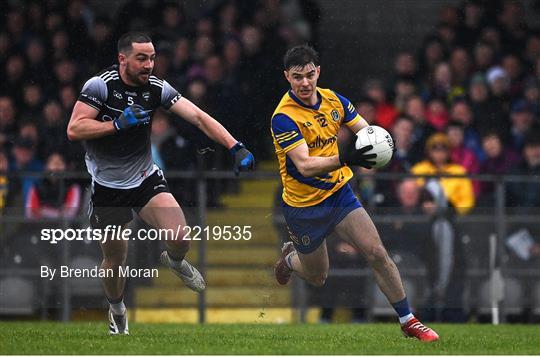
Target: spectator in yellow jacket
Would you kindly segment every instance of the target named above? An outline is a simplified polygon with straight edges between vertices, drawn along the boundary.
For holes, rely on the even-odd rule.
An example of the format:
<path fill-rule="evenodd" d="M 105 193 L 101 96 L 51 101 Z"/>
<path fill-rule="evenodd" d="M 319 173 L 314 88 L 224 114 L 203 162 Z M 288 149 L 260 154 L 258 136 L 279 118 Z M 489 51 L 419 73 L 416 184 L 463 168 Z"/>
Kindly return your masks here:
<path fill-rule="evenodd" d="M 458 214 L 466 214 L 475 205 L 475 198 L 472 183 L 469 178 L 458 178 L 442 177 L 437 179 L 419 179 L 418 183 L 426 188 L 435 199 L 435 205 L 434 209 L 443 210 L 449 207 L 453 207 Z M 458 175 L 462 175 L 467 173 L 466 169 L 461 165 L 450 162 L 450 144 L 446 135 L 442 133 L 436 133 L 429 137 L 426 143 L 425 149 L 426 159 L 418 163 L 411 168 L 411 173 L 421 175 L 451 174 Z"/>

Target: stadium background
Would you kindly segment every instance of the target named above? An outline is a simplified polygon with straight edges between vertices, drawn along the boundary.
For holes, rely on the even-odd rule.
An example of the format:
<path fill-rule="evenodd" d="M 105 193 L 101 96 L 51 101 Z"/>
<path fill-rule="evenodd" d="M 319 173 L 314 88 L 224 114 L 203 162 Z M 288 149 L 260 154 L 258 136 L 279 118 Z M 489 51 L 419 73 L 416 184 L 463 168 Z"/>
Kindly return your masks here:
<path fill-rule="evenodd" d="M 84 227 L 89 178 L 84 172 L 82 146 L 66 141 L 65 128 L 82 83 L 94 73 L 116 61 L 115 44 L 119 34 L 129 29 L 150 30 L 158 53 L 154 74 L 166 79 L 183 94 L 217 118 L 249 147 L 259 161 L 258 172 L 233 181 L 228 154 L 208 141 L 193 128 L 163 112 L 155 115 L 153 124 L 155 159 L 165 170 L 173 192 L 185 209 L 190 224 L 253 226 L 253 239 L 243 243 L 217 241 L 194 245 L 190 258 L 204 267 L 210 288 L 201 298 L 180 286 L 173 276 L 161 268 L 159 280 L 130 280 L 127 294 L 134 321 L 219 322 L 356 321 L 389 319 L 392 313 L 354 252 L 334 238 L 331 243 L 333 270 L 326 289 L 310 289 L 297 280 L 291 287 L 279 287 L 272 281 L 271 270 L 283 234 L 283 223 L 275 206 L 279 186 L 268 127 L 273 108 L 287 87 L 281 72 L 281 57 L 289 46 L 308 41 L 321 52 L 322 74 L 320 86 L 332 88 L 350 98 L 361 114 L 373 123 L 387 127 L 409 144 L 403 156 L 380 176 L 356 175 L 355 187 L 377 222 L 386 243 L 404 275 L 406 287 L 415 307 L 433 320 L 490 321 L 493 296 L 499 295 L 503 321 L 536 322 L 540 314 L 539 246 L 533 246 L 530 259 L 519 258 L 506 244 L 506 236 L 524 228 L 539 243 L 537 215 L 540 193 L 538 162 L 530 166 L 521 153 L 525 142 L 538 148 L 540 57 L 540 14 L 537 2 L 437 1 L 295 1 L 116 1 L 9 1 L 1 3 L 0 50 L 0 173 L 1 233 L 0 316 L 9 319 L 103 319 L 105 302 L 97 279 L 50 281 L 36 277 L 38 265 L 67 263 L 80 267 L 96 265 L 100 258 L 96 244 L 72 243 L 53 246 L 38 239 L 42 227 Z M 465 144 L 451 142 L 454 158 L 473 174 L 497 174 L 481 178 L 486 182 L 497 180 L 497 186 L 474 183 L 476 206 L 465 214 L 446 212 L 456 232 L 451 248 L 434 248 L 430 231 L 434 218 L 422 211 L 407 211 L 395 190 L 412 165 L 423 160 L 427 132 L 447 132 L 448 125 L 465 133 Z M 140 242 L 131 245 L 130 263 L 143 267 L 155 266 L 160 249 L 157 244 Z M 504 156 L 486 154 L 484 136 L 496 132 L 505 148 Z M 413 118 L 413 133 L 394 132 L 394 122 L 405 113 Z M 488 101 L 471 100 L 471 87 L 482 86 L 492 92 Z M 504 276 L 501 294 L 491 290 L 494 267 L 500 267 Z M 454 262 L 450 272 L 438 263 L 447 258 Z M 447 279 L 443 292 L 433 282 Z M 497 238 L 490 258 L 490 237 Z M 501 179 L 502 174 L 513 174 L 512 182 Z M 516 182 L 515 173 L 524 178 L 524 183 Z M 61 209 L 66 204 L 77 209 Z"/>

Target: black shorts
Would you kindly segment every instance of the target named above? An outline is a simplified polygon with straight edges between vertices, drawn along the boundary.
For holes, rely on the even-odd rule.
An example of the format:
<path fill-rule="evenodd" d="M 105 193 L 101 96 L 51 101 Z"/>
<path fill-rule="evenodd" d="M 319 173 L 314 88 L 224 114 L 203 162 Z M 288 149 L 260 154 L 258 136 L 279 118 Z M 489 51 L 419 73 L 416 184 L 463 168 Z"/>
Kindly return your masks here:
<path fill-rule="evenodd" d="M 133 217 L 132 210 L 138 213 L 153 197 L 162 192 L 171 192 L 161 170 L 157 170 L 144 180 L 139 187 L 128 189 L 120 189 L 108 188 L 93 181 L 93 190 L 91 199 L 89 216 L 90 220 L 90 224 L 92 228 L 104 228 L 108 225 L 118 225 L 122 226 L 131 221 Z"/>

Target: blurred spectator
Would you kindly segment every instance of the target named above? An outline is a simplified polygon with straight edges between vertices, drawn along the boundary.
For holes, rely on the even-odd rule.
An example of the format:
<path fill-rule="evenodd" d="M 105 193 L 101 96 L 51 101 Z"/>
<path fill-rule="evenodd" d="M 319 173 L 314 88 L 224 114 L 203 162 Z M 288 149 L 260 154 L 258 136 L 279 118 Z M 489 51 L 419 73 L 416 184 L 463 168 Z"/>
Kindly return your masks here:
<path fill-rule="evenodd" d="M 442 62 L 445 57 L 445 52 L 444 47 L 442 43 L 438 38 L 433 36 L 427 39 L 422 47 L 420 54 L 419 61 L 419 65 L 420 71 L 419 71 L 422 75 L 424 82 L 430 82 L 428 77 L 433 74 L 438 63 Z"/>
<path fill-rule="evenodd" d="M 457 42 L 460 44 L 469 48 L 472 47 L 480 35 L 481 30 L 486 21 L 485 16 L 485 11 L 483 7 L 479 2 L 473 1 L 465 1 L 462 11 L 463 11 L 461 22 L 457 32 Z"/>
<path fill-rule="evenodd" d="M 472 112 L 475 119 L 473 125 L 477 132 L 481 135 L 487 132 L 495 130 L 505 139 L 509 137 L 509 126 L 508 115 L 499 101 L 490 95 L 484 75 L 477 73 L 472 77 L 469 89 L 469 98 Z"/>
<path fill-rule="evenodd" d="M 184 11 L 179 4 L 171 2 L 162 7 L 162 18 L 158 27 L 153 31 L 153 39 L 158 43 L 163 42 L 161 41 L 167 42 L 172 45 L 179 36 L 186 35 Z"/>
<path fill-rule="evenodd" d="M 438 208 L 444 210 L 451 208 L 461 214 L 469 212 L 475 203 L 475 198 L 471 181 L 467 178 L 440 177 L 440 178 L 419 179 L 418 183 L 427 189 L 433 197 Z M 441 133 L 431 135 L 426 144 L 426 159 L 411 167 L 411 173 L 418 175 L 434 175 L 439 174 L 462 175 L 467 173 L 465 167 L 450 162 L 450 144 L 446 135 Z"/>
<path fill-rule="evenodd" d="M 383 85 L 381 81 L 377 80 L 371 80 L 366 82 L 364 89 L 365 94 L 372 100 L 374 101 L 376 106 L 375 109 L 376 113 L 375 116 L 376 120 L 376 124 L 388 130 L 392 127 L 395 119 L 399 113 L 393 105 L 387 101 L 387 95 Z"/>
<path fill-rule="evenodd" d="M 521 94 L 522 90 L 522 86 L 523 74 L 522 65 L 521 61 L 519 57 L 513 54 L 508 54 L 503 57 L 501 63 L 502 67 L 507 74 L 510 81 L 509 93 L 512 98 L 516 98 Z"/>
<path fill-rule="evenodd" d="M 367 97 L 362 97 L 355 102 L 355 108 L 360 115 L 371 125 L 376 123 L 376 103 L 371 98 Z"/>
<path fill-rule="evenodd" d="M 24 110 L 21 115 L 25 120 L 31 120 L 38 121 L 40 116 L 43 103 L 44 96 L 41 87 L 37 84 L 31 83 L 27 83 L 23 88 L 23 106 Z"/>
<path fill-rule="evenodd" d="M 473 151 L 476 156 L 480 161 L 484 159 L 484 154 L 481 147 L 480 137 L 474 126 L 475 120 L 471 107 L 467 101 L 463 100 L 458 100 L 452 105 L 450 113 L 450 119 L 453 121 L 461 124 L 464 132 L 463 146 Z"/>
<path fill-rule="evenodd" d="M 5 96 L 0 96 L 0 148 L 6 148 L 6 144 L 11 140 L 13 140 L 17 130 L 16 121 L 16 108 L 13 101 L 11 97 Z"/>
<path fill-rule="evenodd" d="M 405 109 L 405 114 L 414 121 L 414 129 L 412 143 L 412 156 L 416 160 L 424 155 L 425 143 L 428 137 L 432 135 L 435 131 L 435 128 L 427 121 L 425 106 L 420 96 L 413 96 L 407 101 Z"/>
<path fill-rule="evenodd" d="M 540 132 L 538 129 L 529 133 L 524 141 L 523 152 L 523 161 L 510 170 L 510 174 L 519 175 L 527 175 L 533 177 L 540 177 Z M 507 191 L 508 195 L 507 204 L 512 207 L 532 208 L 536 207 L 540 207 L 540 184 L 538 181 L 530 182 L 512 182 L 507 185 Z"/>
<path fill-rule="evenodd" d="M 6 62 L 5 67 L 5 76 L 0 84 L 0 95 L 10 95 L 14 100 L 17 106 L 22 106 L 22 87 L 26 80 L 25 60 L 23 56 L 19 54 L 14 54 L 9 57 Z"/>
<path fill-rule="evenodd" d="M 51 100 L 46 103 L 43 109 L 42 118 L 43 116 L 42 133 L 43 133 L 42 137 L 46 138 L 45 145 L 45 153 L 50 153 L 56 150 L 60 150 L 62 152 L 66 152 L 67 139 L 66 134 L 67 120 L 64 116 L 61 105 L 57 101 Z M 45 158 L 46 154 L 42 157 Z"/>
<path fill-rule="evenodd" d="M 495 54 L 493 49 L 491 45 L 485 42 L 478 42 L 474 48 L 474 61 L 475 69 L 484 73 L 493 66 L 495 58 Z"/>
<path fill-rule="evenodd" d="M 442 131 L 446 128 L 448 121 L 448 112 L 445 104 L 443 100 L 439 98 L 435 97 L 428 102 L 427 107 L 426 113 L 425 115 L 429 124 L 438 131 Z"/>
<path fill-rule="evenodd" d="M 7 175 L 8 171 L 8 158 L 6 152 L 0 149 L 0 217 L 4 213 L 6 206 L 7 208 L 7 204 L 9 189 L 9 179 Z"/>
<path fill-rule="evenodd" d="M 46 161 L 45 170 L 48 174 L 42 181 L 30 187 L 25 203 L 26 217 L 31 219 L 52 218 L 60 218 L 58 217 L 72 218 L 77 215 L 81 202 L 81 190 L 78 184 L 69 184 L 66 179 L 59 177 L 62 173 L 66 171 L 66 163 L 64 157 L 59 152 L 54 152 L 48 156 Z"/>
<path fill-rule="evenodd" d="M 43 164 L 36 156 L 36 143 L 31 138 L 25 137 L 19 137 L 15 140 L 12 152 L 13 159 L 10 163 L 9 170 L 11 172 L 24 172 L 39 173 L 43 171 Z M 15 191 L 19 196 L 18 204 L 15 205 L 22 208 L 27 197 L 30 187 L 39 181 L 38 177 L 29 176 L 23 175 L 14 182 Z"/>
<path fill-rule="evenodd" d="M 540 119 L 540 81 L 536 79 L 531 77 L 525 81 L 524 85 L 523 94 L 525 100 L 532 109 L 533 108 L 537 123 Z"/>
<path fill-rule="evenodd" d="M 377 171 L 381 172 L 402 173 L 410 172 L 411 167 L 421 158 L 414 158 L 412 150 L 413 144 L 414 122 L 408 116 L 399 116 L 396 120 L 392 129 L 391 134 L 395 142 L 395 151 L 392 159 L 386 167 Z M 381 196 L 379 205 L 386 207 L 394 207 L 399 204 L 395 195 L 397 187 L 397 181 L 391 180 L 392 181 L 383 180 L 377 182 L 377 193 Z"/>
<path fill-rule="evenodd" d="M 45 60 L 46 51 L 42 39 L 38 37 L 33 37 L 28 43 L 26 47 L 26 57 L 28 61 L 28 75 L 31 80 L 42 85 L 46 84 L 48 76 L 48 69 Z"/>
<path fill-rule="evenodd" d="M 401 113 L 405 111 L 406 101 L 411 97 L 416 94 L 416 86 L 414 81 L 409 77 L 403 77 L 397 79 L 394 86 L 393 90 L 394 94 L 394 105 L 397 111 Z"/>
<path fill-rule="evenodd" d="M 116 43 L 113 37 L 113 30 L 111 22 L 105 18 L 97 18 L 94 24 L 93 29 L 90 34 L 90 38 L 89 45 L 91 49 L 86 60 L 89 67 L 88 72 L 97 72 L 109 66 L 116 61 Z"/>
<path fill-rule="evenodd" d="M 471 60 L 469 54 L 465 48 L 459 47 L 455 47 L 452 51 L 450 55 L 450 66 L 452 71 L 453 77 L 453 84 L 461 88 L 464 88 L 468 81 L 471 73 Z"/>
<path fill-rule="evenodd" d="M 524 100 L 521 99 L 513 103 L 511 110 L 511 121 L 510 142 L 512 149 L 518 152 L 521 152 L 526 137 L 535 124 L 534 111 L 536 109 Z"/>
<path fill-rule="evenodd" d="M 450 146 L 450 155 L 451 161 L 464 167 L 468 173 L 475 174 L 479 172 L 479 160 L 473 151 L 464 146 L 464 140 L 465 135 L 464 130 L 464 126 L 460 122 L 452 121 L 448 124 L 446 132 Z M 474 182 L 475 193 L 479 194 L 479 186 L 477 182 Z"/>
<path fill-rule="evenodd" d="M 494 129 L 492 132 L 487 132 L 482 138 L 482 143 L 483 149 L 486 155 L 486 159 L 480 164 L 480 173 L 485 174 L 496 174 L 500 175 L 508 173 L 511 167 L 515 165 L 520 159 L 519 153 L 504 147 L 502 138 L 498 131 Z M 494 192 L 494 186 L 492 182 L 481 182 L 481 187 L 479 199 L 479 206 L 492 207 L 495 203 L 493 194 Z"/>
<path fill-rule="evenodd" d="M 500 102 L 504 110 L 509 110 L 510 96 L 510 79 L 508 75 L 504 69 L 500 67 L 492 67 L 487 71 L 486 76 L 492 96 L 498 101 Z"/>

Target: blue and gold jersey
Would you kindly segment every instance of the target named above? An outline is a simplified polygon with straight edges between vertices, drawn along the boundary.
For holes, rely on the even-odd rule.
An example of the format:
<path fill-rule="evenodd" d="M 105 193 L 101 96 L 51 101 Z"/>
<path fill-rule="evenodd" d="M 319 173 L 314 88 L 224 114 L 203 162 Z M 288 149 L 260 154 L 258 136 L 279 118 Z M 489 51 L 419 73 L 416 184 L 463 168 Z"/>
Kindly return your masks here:
<path fill-rule="evenodd" d="M 302 176 L 291 159 L 287 156 L 287 152 L 304 143 L 308 146 L 310 156 L 330 157 L 338 154 L 337 135 L 341 124 L 353 125 L 361 119 L 354 107 L 348 99 L 328 89 L 317 88 L 318 101 L 315 106 L 309 106 L 301 102 L 290 90 L 283 96 L 272 117 L 271 128 L 275 149 L 279 163 L 282 182 L 284 187 L 282 196 L 285 203 L 294 207 L 306 207 L 316 205 L 330 196 L 346 184 L 353 175 L 350 167 L 342 167 L 323 176 L 313 177 Z"/>

